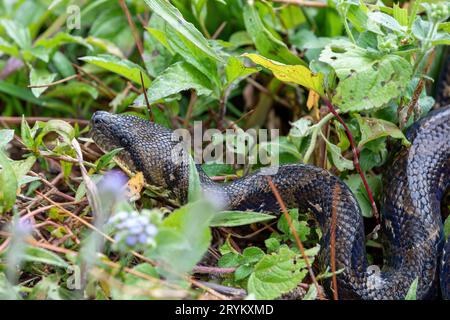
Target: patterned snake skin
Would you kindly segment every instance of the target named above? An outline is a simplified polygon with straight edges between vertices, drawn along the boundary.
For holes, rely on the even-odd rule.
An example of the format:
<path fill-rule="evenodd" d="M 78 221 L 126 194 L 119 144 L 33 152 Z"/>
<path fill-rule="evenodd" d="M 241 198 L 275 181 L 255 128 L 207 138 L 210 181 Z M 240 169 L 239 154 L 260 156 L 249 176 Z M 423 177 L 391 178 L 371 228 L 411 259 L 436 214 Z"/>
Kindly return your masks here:
<path fill-rule="evenodd" d="M 443 296 L 449 297 L 449 266 L 448 255 L 443 255 L 444 247 L 443 225 L 440 210 L 440 202 L 450 181 L 450 106 L 432 112 L 426 117 L 414 124 L 406 134 L 412 143 L 410 147 L 399 152 L 384 178 L 384 194 L 381 207 L 382 219 L 381 231 L 383 238 L 385 263 L 381 271 L 369 266 L 366 258 L 364 226 L 360 208 L 354 196 L 346 184 L 326 170 L 310 165 L 297 164 L 280 166 L 276 174 L 271 177 L 287 206 L 292 208 L 297 207 L 302 212 L 310 211 L 316 216 L 323 233 L 320 260 L 325 266 L 330 266 L 330 238 L 332 213 L 336 218 L 336 268 L 345 270 L 337 276 L 339 297 L 349 299 L 404 299 L 413 280 L 419 278 L 417 299 L 434 298 L 439 294 L 439 277 Z M 185 203 L 187 198 L 189 169 L 185 151 L 180 151 L 185 160 L 180 163 L 173 163 L 171 156 L 177 142 L 172 141 L 172 131 L 159 125 L 134 116 L 112 114 L 101 111 L 92 116 L 92 132 L 94 141 L 105 151 L 120 147 L 124 148 L 119 155 L 120 162 L 125 164 L 132 171 L 142 171 L 148 183 L 168 192 L 166 196 L 180 203 Z M 280 209 L 265 176 L 257 172 L 226 184 L 214 183 L 198 166 L 202 186 L 208 197 L 222 200 L 228 209 L 276 212 Z"/>

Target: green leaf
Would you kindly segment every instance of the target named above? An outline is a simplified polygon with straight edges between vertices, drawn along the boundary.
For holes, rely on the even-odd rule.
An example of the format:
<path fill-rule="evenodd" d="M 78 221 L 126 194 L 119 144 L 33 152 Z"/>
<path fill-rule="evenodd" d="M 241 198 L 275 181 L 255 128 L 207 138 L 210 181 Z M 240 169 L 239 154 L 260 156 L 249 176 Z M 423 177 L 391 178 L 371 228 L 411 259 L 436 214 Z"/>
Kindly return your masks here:
<path fill-rule="evenodd" d="M 46 249 L 32 246 L 27 246 L 26 250 L 25 248 L 23 259 L 28 262 L 42 263 L 50 265 L 64 268 L 68 267 L 68 263 L 56 254 Z"/>
<path fill-rule="evenodd" d="M 10 141 L 12 141 L 14 137 L 14 130 L 10 129 L 0 129 L 0 150 L 6 148 L 6 147 Z"/>
<path fill-rule="evenodd" d="M 191 202 L 201 199 L 202 195 L 202 189 L 199 174 L 194 161 L 192 157 L 190 155 L 189 157 L 189 178 L 188 197 L 188 201 Z"/>
<path fill-rule="evenodd" d="M 79 58 L 81 60 L 93 64 L 102 68 L 120 75 L 140 85 L 141 83 L 140 73 L 142 72 L 143 79 L 145 87 L 148 88 L 151 82 L 150 78 L 146 74 L 145 70 L 138 65 L 130 61 L 125 59 L 121 59 L 115 56 L 107 54 L 100 54 L 96 56 L 87 56 Z"/>
<path fill-rule="evenodd" d="M 181 34 L 174 29 L 167 25 L 165 29 L 168 37 L 169 46 L 171 46 L 172 50 L 179 54 L 185 61 L 189 63 L 197 69 L 206 76 L 210 83 L 214 83 L 217 88 L 221 88 L 221 83 L 219 79 L 217 61 L 204 54 L 201 50 Z"/>
<path fill-rule="evenodd" d="M 299 214 L 298 209 L 293 209 L 288 211 L 291 218 L 292 224 L 299 237 L 301 241 L 306 241 L 307 237 L 310 233 L 310 229 L 306 221 L 299 221 Z M 277 228 L 282 232 L 287 235 L 288 235 L 291 240 L 295 241 L 295 238 L 292 232 L 288 222 L 284 214 L 280 218 L 277 224 Z"/>
<path fill-rule="evenodd" d="M 0 147 L 0 209 L 0 213 L 6 212 L 11 209 L 15 202 L 16 198 L 16 192 L 18 185 L 17 180 L 12 167 L 9 160 L 2 149 Z M 3 131 L 5 130 L 0 131 L 0 136 Z"/>
<path fill-rule="evenodd" d="M 319 73 L 320 74 L 315 74 L 310 70 L 306 67 L 302 65 L 288 65 L 275 61 L 271 60 L 259 55 L 255 54 L 244 54 L 244 56 L 248 57 L 254 62 L 272 71 L 275 77 L 284 82 L 296 83 L 305 87 L 311 90 L 315 91 L 321 95 L 324 95 L 323 84 L 323 75 Z"/>
<path fill-rule="evenodd" d="M 207 250 L 211 240 L 211 234 L 209 225 L 214 213 L 211 205 L 205 201 L 197 201 L 186 205 L 174 211 L 163 221 L 158 230 L 155 240 L 157 245 L 146 254 L 149 258 L 154 259 L 160 263 L 158 269 L 165 277 L 177 278 L 183 273 L 189 272 L 201 259 Z"/>
<path fill-rule="evenodd" d="M 223 211 L 214 215 L 210 225 L 213 227 L 233 227 L 271 220 L 275 218 L 275 216 L 256 212 L 240 211 Z"/>
<path fill-rule="evenodd" d="M 376 118 L 363 117 L 356 115 L 359 125 L 361 133 L 361 139 L 358 145 L 360 149 L 367 143 L 382 137 L 390 136 L 397 139 L 401 139 L 404 146 L 408 146 L 411 144 L 404 135 L 402 131 L 393 123 L 388 121 Z"/>
<path fill-rule="evenodd" d="M 153 103 L 159 100 L 163 99 L 180 92 L 191 89 L 195 89 L 198 95 L 208 95 L 212 94 L 213 90 L 210 85 L 210 82 L 204 75 L 191 65 L 186 62 L 177 62 L 169 67 L 151 83 L 147 90 L 147 95 L 150 103 Z M 145 105 L 145 101 L 143 95 L 140 95 L 134 102 L 135 105 Z"/>
<path fill-rule="evenodd" d="M 27 159 L 13 161 L 11 162 L 11 166 L 13 170 L 17 180 L 18 181 L 20 182 L 25 175 L 29 172 L 36 161 L 36 159 L 34 156 L 30 156 L 26 158 Z"/>
<path fill-rule="evenodd" d="M 259 13 L 254 2 L 249 2 L 244 6 L 243 15 L 246 29 L 259 53 L 268 58 L 288 64 L 293 65 L 301 65 L 306 66 L 307 64 L 301 59 L 291 52 L 281 40 L 275 37 L 273 33 L 267 29 L 259 15 Z"/>
<path fill-rule="evenodd" d="M 81 45 L 85 47 L 90 50 L 93 50 L 93 47 L 83 38 L 79 36 L 74 36 L 70 34 L 63 32 L 58 32 L 57 35 L 51 38 L 46 38 L 38 40 L 34 45 L 37 46 L 42 46 L 46 48 L 53 48 L 60 47 L 65 44 L 69 43 L 73 43 Z"/>
<path fill-rule="evenodd" d="M 59 85 L 50 90 L 46 95 L 48 97 L 64 97 L 77 98 L 83 94 L 87 94 L 95 100 L 98 96 L 98 92 L 96 88 L 91 85 L 82 82 L 76 81 L 72 81 L 64 85 Z"/>
<path fill-rule="evenodd" d="M 227 84 L 230 84 L 236 80 L 240 79 L 256 72 L 258 72 L 257 68 L 246 67 L 243 62 L 236 57 L 232 56 L 231 55 L 227 62 L 225 69 L 226 76 L 227 80 Z"/>
<path fill-rule="evenodd" d="M 449 237 L 450 235 L 450 216 L 448 217 L 447 217 L 444 223 L 444 233 L 445 237 Z"/>
<path fill-rule="evenodd" d="M 153 11 L 156 14 L 166 21 L 171 27 L 181 34 L 198 48 L 205 54 L 211 58 L 218 61 L 222 60 L 211 47 L 208 42 L 206 38 L 196 29 L 194 25 L 186 21 L 177 8 L 173 6 L 170 2 L 163 0 L 145 0 L 146 3 Z"/>
<path fill-rule="evenodd" d="M 398 3 L 394 3 L 393 8 L 393 16 L 401 26 L 408 26 L 408 10 L 405 8 L 401 8 Z"/>
<path fill-rule="evenodd" d="M 27 49 L 31 48 L 31 43 L 32 45 L 29 29 L 21 25 L 17 22 L 13 20 L 4 19 L 0 19 L 0 24 L 8 35 L 19 47 L 23 49 Z"/>
<path fill-rule="evenodd" d="M 358 174 L 352 174 L 347 177 L 344 181 L 349 187 L 355 196 L 360 206 L 362 215 L 365 217 L 370 218 L 373 216 L 371 203 L 361 178 Z M 366 179 L 369 186 L 375 198 L 381 193 L 382 185 L 382 180 L 380 176 L 366 175 Z"/>
<path fill-rule="evenodd" d="M 415 279 L 411 284 L 409 289 L 405 297 L 405 300 L 415 300 L 418 298 L 416 297 L 418 282 L 418 278 L 415 278 Z"/>
<path fill-rule="evenodd" d="M 329 152 L 331 156 L 333 163 L 339 171 L 352 170 L 354 169 L 353 161 L 347 159 L 343 157 L 341 153 L 341 149 L 336 145 L 330 142 L 324 137 L 323 137 L 327 145 L 327 149 Z"/>
<path fill-rule="evenodd" d="M 398 97 L 405 89 L 410 79 L 412 72 L 412 68 L 409 62 L 397 55 L 375 55 L 367 50 L 357 46 L 346 40 L 337 40 L 325 48 L 320 55 L 320 60 L 329 64 L 332 66 L 340 80 L 333 98 L 333 103 L 340 107 L 342 112 L 369 110 L 382 107 L 391 100 Z"/>
<path fill-rule="evenodd" d="M 394 31 L 404 33 L 407 29 L 406 25 L 401 25 L 398 21 L 389 15 L 381 12 L 369 12 L 368 15 L 369 19 L 383 26 L 384 27 Z"/>
<path fill-rule="evenodd" d="M 37 145 L 41 145 L 43 139 L 45 135 L 51 132 L 55 132 L 62 137 L 66 144 L 71 144 L 72 139 L 75 137 L 75 131 L 73 127 L 68 123 L 62 120 L 57 119 L 53 119 L 46 122 L 38 122 L 38 123 L 42 130 L 35 140 Z"/>
<path fill-rule="evenodd" d="M 114 149 L 101 156 L 95 163 L 96 167 L 97 172 L 98 171 L 106 167 L 112 160 L 123 148 L 118 148 Z"/>
<path fill-rule="evenodd" d="M 37 85 L 43 85 L 51 83 L 55 78 L 58 74 L 48 72 L 46 69 L 36 69 L 32 68 L 30 72 L 30 85 L 34 86 Z M 31 90 L 35 97 L 39 97 L 48 87 L 42 87 L 38 88 L 32 88 Z"/>
<path fill-rule="evenodd" d="M 307 271 L 301 268 L 299 263 L 293 262 L 300 258 L 295 253 L 287 248 L 282 247 L 277 254 L 266 255 L 255 265 L 254 270 L 248 281 L 248 292 L 254 294 L 257 299 L 274 299 L 295 288 L 302 280 L 306 276 Z"/>

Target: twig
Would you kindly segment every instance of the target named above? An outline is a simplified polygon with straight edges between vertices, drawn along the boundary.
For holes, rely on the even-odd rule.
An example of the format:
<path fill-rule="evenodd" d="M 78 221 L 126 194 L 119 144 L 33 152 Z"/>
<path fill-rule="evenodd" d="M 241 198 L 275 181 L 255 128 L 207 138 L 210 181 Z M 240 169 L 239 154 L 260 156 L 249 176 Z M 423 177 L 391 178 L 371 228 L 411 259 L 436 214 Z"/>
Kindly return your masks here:
<path fill-rule="evenodd" d="M 183 122 L 183 126 L 186 128 L 188 127 L 189 123 L 193 110 L 193 108 L 197 100 L 197 94 L 195 90 L 192 90 L 191 93 L 190 99 L 187 110 L 185 118 Z"/>
<path fill-rule="evenodd" d="M 315 276 L 308 258 L 306 254 L 302 243 L 298 235 L 296 230 L 293 225 L 292 220 L 282 199 L 277 189 L 270 176 L 266 176 L 269 184 L 274 194 L 289 225 L 291 231 L 294 236 L 295 240 L 304 260 L 311 278 L 311 279 L 316 287 L 319 299 L 323 299 L 323 296 Z"/>
<path fill-rule="evenodd" d="M 333 203 L 332 202 L 331 219 L 331 227 L 330 234 L 331 232 L 330 247 L 330 254 L 331 264 L 332 278 L 333 296 L 334 300 L 338 300 L 338 290 L 336 272 L 336 260 L 335 256 L 336 236 L 336 229 L 337 217 L 336 210 L 337 204 Z M 337 183 L 335 189 L 333 190 L 333 194 L 332 198 L 334 203 L 334 199 L 339 199 L 340 189 L 339 183 L 338 185 Z"/>
<path fill-rule="evenodd" d="M 348 127 L 338 113 L 334 108 L 328 99 L 322 97 L 323 100 L 332 114 L 335 115 L 338 120 L 343 126 L 345 130 L 351 146 L 353 153 L 353 162 L 363 182 L 365 188 L 370 200 L 373 214 L 379 225 L 380 223 L 380 218 L 371 190 L 363 173 L 359 163 L 359 154 L 354 142 L 353 137 Z"/>
<path fill-rule="evenodd" d="M 144 83 L 142 72 L 140 70 L 140 76 L 141 84 L 144 96 L 146 103 L 147 108 L 149 113 L 149 119 L 150 121 L 154 121 L 154 119 L 150 104 L 148 98 L 146 90 Z"/>
<path fill-rule="evenodd" d="M 130 13 L 124 0 L 119 0 L 119 3 L 126 16 L 128 23 L 130 27 L 138 49 L 140 55 L 143 62 L 144 62 L 144 51 L 142 43 L 135 25 L 131 17 Z"/>
<path fill-rule="evenodd" d="M 214 39 L 216 39 L 218 37 L 225 27 L 227 23 L 225 20 L 218 28 L 214 33 L 211 38 Z"/>
<path fill-rule="evenodd" d="M 232 273 L 237 269 L 232 267 L 230 268 L 211 267 L 207 266 L 196 266 L 193 268 L 193 272 L 195 273 L 208 274 L 227 274 Z"/>
<path fill-rule="evenodd" d="M 69 81 L 80 76 L 79 74 L 75 74 L 73 75 L 72 75 L 63 79 L 58 80 L 51 83 L 39 85 L 28 85 L 28 88 L 43 88 L 52 86 Z"/>
<path fill-rule="evenodd" d="M 247 293 L 244 289 L 235 288 L 221 285 L 215 283 L 202 281 L 198 281 L 198 283 L 200 283 L 205 286 L 215 290 L 216 291 L 223 294 L 239 297 L 244 297 L 248 294 Z"/>
<path fill-rule="evenodd" d="M 81 67 L 76 64 L 72 63 L 73 68 L 74 67 L 81 72 L 98 84 L 105 90 L 106 94 L 109 98 L 114 98 L 117 94 L 111 89 L 107 86 L 97 77 L 86 71 Z M 81 77 L 80 81 L 82 79 Z"/>

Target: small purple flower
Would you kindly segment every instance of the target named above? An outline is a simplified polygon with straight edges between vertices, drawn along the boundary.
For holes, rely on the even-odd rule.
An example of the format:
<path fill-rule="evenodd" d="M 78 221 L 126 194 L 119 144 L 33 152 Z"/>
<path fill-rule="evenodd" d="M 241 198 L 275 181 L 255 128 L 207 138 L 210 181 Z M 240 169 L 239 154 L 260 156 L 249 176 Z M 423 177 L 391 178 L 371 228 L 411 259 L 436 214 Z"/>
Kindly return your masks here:
<path fill-rule="evenodd" d="M 127 245 L 131 247 L 135 245 L 136 245 L 137 241 L 138 240 L 136 236 L 128 236 L 125 241 Z"/>
<path fill-rule="evenodd" d="M 127 176 L 123 172 L 119 170 L 111 170 L 105 174 L 98 184 L 98 188 L 100 193 L 110 193 L 116 197 L 124 195 L 124 187 L 128 180 Z"/>
<path fill-rule="evenodd" d="M 158 231 L 157 227 L 151 222 L 151 216 L 144 211 L 144 212 L 140 214 L 135 211 L 128 212 L 124 211 L 120 211 L 109 219 L 108 224 L 112 225 L 116 249 L 125 252 L 131 249 L 136 250 L 145 250 L 150 245 L 155 245 L 154 238 Z"/>

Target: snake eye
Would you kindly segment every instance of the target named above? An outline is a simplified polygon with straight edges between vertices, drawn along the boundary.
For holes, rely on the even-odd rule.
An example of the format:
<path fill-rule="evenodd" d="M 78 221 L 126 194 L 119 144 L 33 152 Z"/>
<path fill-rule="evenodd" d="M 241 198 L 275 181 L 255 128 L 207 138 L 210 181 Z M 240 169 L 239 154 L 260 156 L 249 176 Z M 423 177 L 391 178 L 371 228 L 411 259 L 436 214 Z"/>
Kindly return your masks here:
<path fill-rule="evenodd" d="M 127 138 L 123 137 L 120 139 L 120 141 L 122 145 L 126 145 L 128 142 Z"/>

